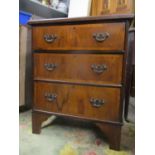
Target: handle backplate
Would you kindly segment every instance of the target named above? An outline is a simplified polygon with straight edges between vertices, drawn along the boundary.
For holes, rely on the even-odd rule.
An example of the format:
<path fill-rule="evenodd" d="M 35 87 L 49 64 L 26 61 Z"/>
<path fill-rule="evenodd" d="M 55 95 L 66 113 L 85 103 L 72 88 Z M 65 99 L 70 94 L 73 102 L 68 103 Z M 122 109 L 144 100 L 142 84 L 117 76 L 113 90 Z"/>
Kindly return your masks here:
<path fill-rule="evenodd" d="M 44 38 L 44 39 L 47 43 L 51 43 L 54 42 L 57 37 L 55 34 L 45 34 L 43 38 Z"/>
<path fill-rule="evenodd" d="M 90 101 L 91 105 L 94 107 L 98 108 L 102 106 L 105 102 L 103 99 L 91 98 Z"/>
<path fill-rule="evenodd" d="M 93 34 L 93 38 L 98 42 L 102 42 L 106 40 L 110 35 L 108 32 L 102 32 L 100 33 L 95 33 Z"/>
<path fill-rule="evenodd" d="M 45 69 L 49 71 L 53 71 L 58 65 L 54 63 L 47 63 L 45 64 L 44 65 Z"/>
<path fill-rule="evenodd" d="M 104 64 L 93 64 L 92 63 L 91 68 L 94 72 L 99 74 L 105 72 L 103 71 L 107 70 L 107 66 Z"/>
<path fill-rule="evenodd" d="M 56 100 L 57 96 L 56 94 L 52 93 L 45 93 L 45 95 L 44 96 L 47 101 L 52 102 Z"/>

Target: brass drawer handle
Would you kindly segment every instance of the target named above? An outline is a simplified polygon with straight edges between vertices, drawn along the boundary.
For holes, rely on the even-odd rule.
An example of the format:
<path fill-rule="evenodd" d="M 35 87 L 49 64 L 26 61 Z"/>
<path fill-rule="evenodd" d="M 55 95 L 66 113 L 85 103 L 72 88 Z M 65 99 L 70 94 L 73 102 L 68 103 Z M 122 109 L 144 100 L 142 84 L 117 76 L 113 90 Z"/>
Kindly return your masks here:
<path fill-rule="evenodd" d="M 101 33 L 95 33 L 93 34 L 93 38 L 98 42 L 102 42 L 106 40 L 110 35 L 108 32 L 103 32 Z"/>
<path fill-rule="evenodd" d="M 107 70 L 107 66 L 104 64 L 99 65 L 101 64 L 97 65 L 98 64 L 92 64 L 91 67 L 91 68 L 94 72 L 99 74 L 105 72 L 103 71 Z"/>
<path fill-rule="evenodd" d="M 102 106 L 105 102 L 103 99 L 98 99 L 92 98 L 91 97 L 90 102 L 94 108 L 95 107 L 98 108 Z"/>
<path fill-rule="evenodd" d="M 45 95 L 44 95 L 46 100 L 50 102 L 52 102 L 56 100 L 57 96 L 58 95 L 51 93 L 53 94 L 49 93 L 45 93 Z"/>
<path fill-rule="evenodd" d="M 58 65 L 53 63 L 47 63 L 45 64 L 44 65 L 45 69 L 49 71 L 53 71 Z"/>
<path fill-rule="evenodd" d="M 46 34 L 44 35 L 44 39 L 47 43 L 51 43 L 54 42 L 57 37 L 57 36 L 53 34 L 49 35 L 51 34 Z"/>

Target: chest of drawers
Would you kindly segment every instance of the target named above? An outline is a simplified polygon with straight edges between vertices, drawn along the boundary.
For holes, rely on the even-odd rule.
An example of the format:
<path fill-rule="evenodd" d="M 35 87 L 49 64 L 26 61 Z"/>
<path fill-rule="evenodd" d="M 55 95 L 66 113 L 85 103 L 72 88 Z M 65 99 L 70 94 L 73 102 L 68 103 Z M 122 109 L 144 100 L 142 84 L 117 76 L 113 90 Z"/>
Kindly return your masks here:
<path fill-rule="evenodd" d="M 49 116 L 53 115 L 81 119 L 92 122 L 99 127 L 108 138 L 111 149 L 120 150 L 121 128 L 123 121 L 122 117 L 123 109 L 123 105 L 125 78 L 125 62 L 126 58 L 128 30 L 130 22 L 134 15 L 121 15 L 119 16 L 111 16 L 79 18 L 66 19 L 42 20 L 30 21 L 29 23 L 32 27 L 33 78 L 33 101 L 32 124 L 33 133 L 40 133 L 41 129 L 41 123 L 46 120 Z"/>

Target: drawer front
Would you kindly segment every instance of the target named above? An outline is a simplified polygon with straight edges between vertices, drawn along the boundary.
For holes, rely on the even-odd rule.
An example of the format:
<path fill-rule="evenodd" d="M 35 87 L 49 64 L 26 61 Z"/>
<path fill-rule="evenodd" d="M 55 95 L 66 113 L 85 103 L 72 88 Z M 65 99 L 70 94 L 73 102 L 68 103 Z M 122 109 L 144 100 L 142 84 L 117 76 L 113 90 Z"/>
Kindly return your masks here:
<path fill-rule="evenodd" d="M 53 26 L 48 26 L 34 27 L 32 28 L 33 38 L 33 50 L 108 50 L 112 51 L 119 50 L 124 50 L 125 29 L 125 23 L 104 23 L 102 24 L 91 24 L 73 25 Z"/>
<path fill-rule="evenodd" d="M 82 49 L 89 50 L 121 50 L 119 51 L 124 50 L 124 46 L 125 28 L 125 24 L 123 23 L 107 23 L 103 24 L 95 24 L 81 25 L 75 26 L 74 30 L 75 32 L 75 47 L 80 50 Z"/>
<path fill-rule="evenodd" d="M 103 55 L 91 54 L 59 54 L 37 53 L 35 54 L 34 55 L 34 78 L 37 79 L 56 80 L 72 82 L 77 82 L 92 83 L 94 82 L 100 84 L 120 84 L 122 79 L 122 71 L 123 59 L 123 55 L 101 54 Z"/>
<path fill-rule="evenodd" d="M 87 86 L 74 85 L 56 84 L 52 84 L 40 82 L 35 82 L 34 85 L 34 109 L 38 109 L 50 112 L 54 112 L 59 113 L 66 114 L 88 118 L 106 120 L 115 121 L 119 121 L 120 103 L 120 89 L 118 88 L 108 88 Z"/>
<path fill-rule="evenodd" d="M 67 26 L 42 26 L 40 27 L 33 27 L 32 30 L 32 49 L 35 50 L 45 50 L 60 49 L 64 49 L 68 47 L 69 41 L 70 40 L 72 40 L 70 35 L 68 35 L 68 28 L 65 27 Z"/>

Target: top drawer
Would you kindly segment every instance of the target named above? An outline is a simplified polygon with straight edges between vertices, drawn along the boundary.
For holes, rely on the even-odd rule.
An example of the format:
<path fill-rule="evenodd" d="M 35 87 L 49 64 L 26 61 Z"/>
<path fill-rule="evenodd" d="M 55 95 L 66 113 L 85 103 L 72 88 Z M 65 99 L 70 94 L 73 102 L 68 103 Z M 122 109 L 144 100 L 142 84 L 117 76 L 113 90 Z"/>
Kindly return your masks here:
<path fill-rule="evenodd" d="M 106 23 L 102 24 L 91 24 L 71 25 L 50 26 L 41 26 L 33 27 L 32 29 L 33 41 L 33 50 L 100 50 L 119 51 L 124 50 L 125 30 L 125 23 Z"/>

